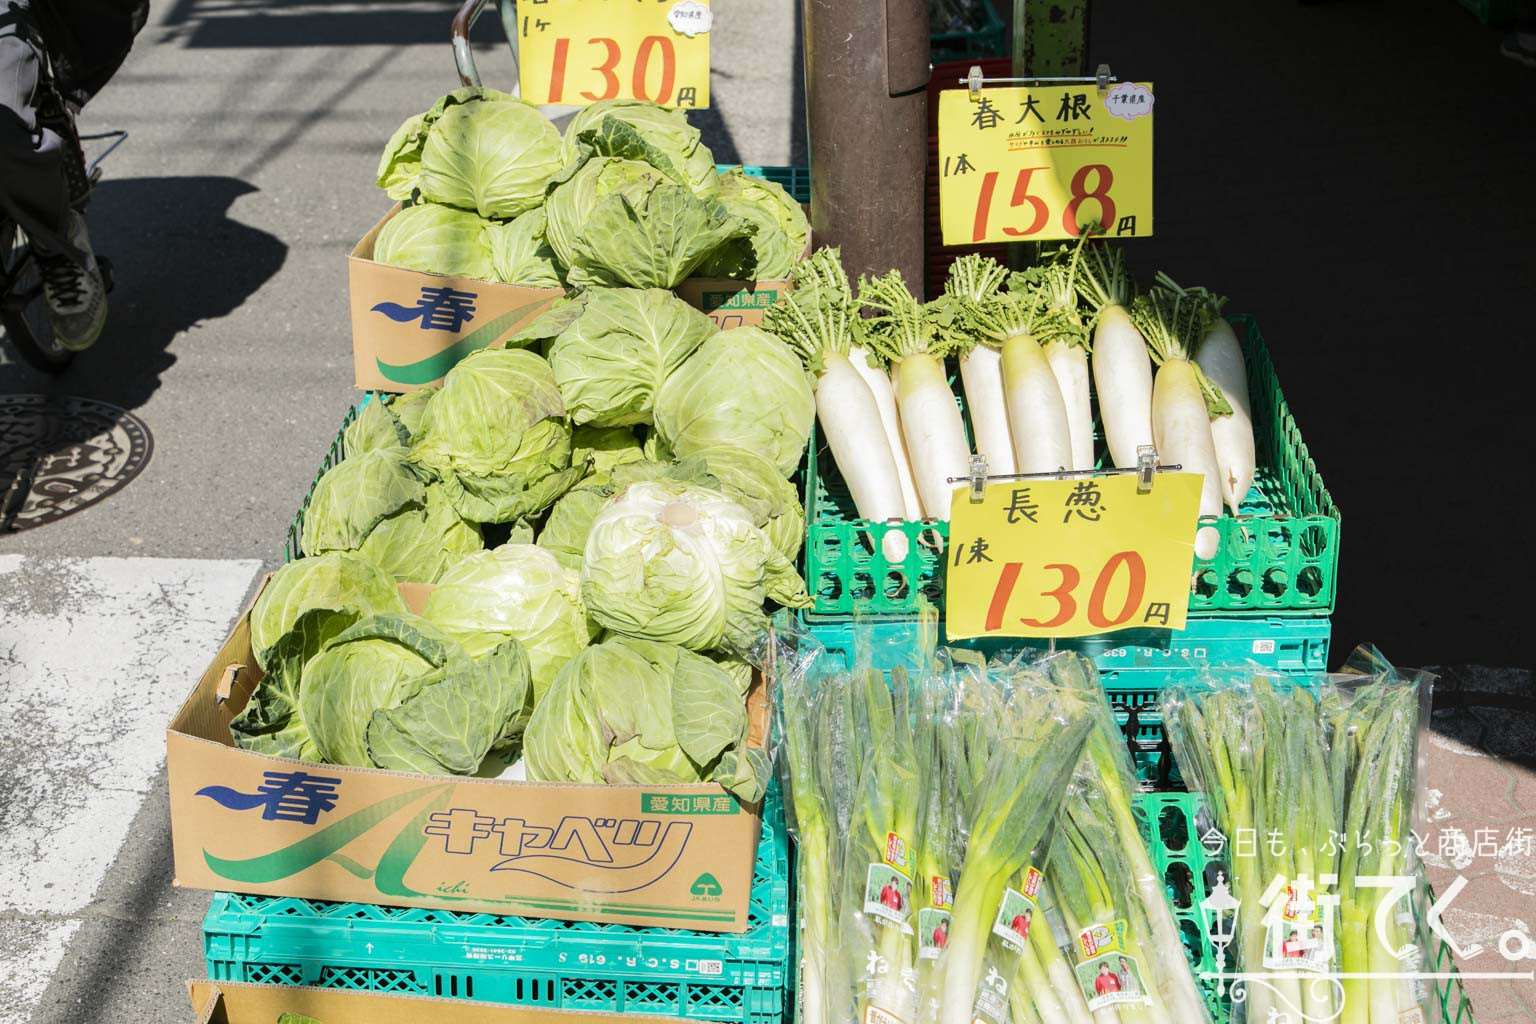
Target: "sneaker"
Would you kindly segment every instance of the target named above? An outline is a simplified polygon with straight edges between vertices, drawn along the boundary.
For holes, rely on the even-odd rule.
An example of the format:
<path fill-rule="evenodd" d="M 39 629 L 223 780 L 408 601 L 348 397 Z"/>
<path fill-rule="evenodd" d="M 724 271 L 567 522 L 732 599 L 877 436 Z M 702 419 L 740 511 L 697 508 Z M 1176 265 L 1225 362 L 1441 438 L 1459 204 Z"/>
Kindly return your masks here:
<path fill-rule="evenodd" d="M 1502 41 L 1500 47 L 1500 53 L 1529 67 L 1536 67 L 1536 33 L 1520 31 L 1509 33 Z"/>
<path fill-rule="evenodd" d="M 61 346 L 77 352 L 87 349 L 96 341 L 104 326 L 107 313 L 106 287 L 101 269 L 92 250 L 83 215 L 71 210 L 67 237 L 74 247 L 86 254 L 87 262 L 83 267 L 67 254 L 37 253 L 43 281 L 45 299 L 55 338 Z"/>

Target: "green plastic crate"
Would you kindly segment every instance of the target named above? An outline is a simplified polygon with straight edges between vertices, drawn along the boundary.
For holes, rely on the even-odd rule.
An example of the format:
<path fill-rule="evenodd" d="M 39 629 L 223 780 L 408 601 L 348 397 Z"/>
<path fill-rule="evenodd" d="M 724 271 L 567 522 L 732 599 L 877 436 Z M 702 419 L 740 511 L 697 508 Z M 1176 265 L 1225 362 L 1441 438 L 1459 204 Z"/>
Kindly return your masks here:
<path fill-rule="evenodd" d="M 990 0 L 971 0 L 971 5 L 977 15 L 977 25 L 971 29 L 932 32 L 930 36 L 931 62 L 959 61 L 1006 55 L 1008 46 L 1006 25 Z"/>
<path fill-rule="evenodd" d="M 548 1008 L 663 1015 L 736 1024 L 781 1024 L 791 975 L 789 853 L 780 804 L 773 796 L 767 803 L 754 874 L 748 930 L 740 935 L 296 899 L 216 893 L 204 921 L 202 939 L 210 979 L 445 996 Z"/>
<path fill-rule="evenodd" d="M 1267 349 L 1251 316 L 1231 318 L 1242 340 L 1247 364 L 1259 463 L 1258 478 L 1235 518 L 1226 512 L 1212 521 L 1222 536 L 1216 557 L 1196 560 L 1189 608 L 1194 616 L 1328 616 L 1336 598 L 1340 516 L 1285 402 Z M 942 607 L 948 523 L 940 521 L 873 524 L 858 518 L 830 454 L 813 432 L 805 464 L 807 532 L 803 572 L 815 602 L 805 618 L 814 623 L 846 621 L 853 616 L 913 616 L 923 599 Z M 888 530 L 901 530 L 909 539 L 907 558 L 893 563 L 882 553 L 880 540 Z"/>
<path fill-rule="evenodd" d="M 1521 6 L 1520 0 L 1459 0 L 1460 5 L 1473 14 L 1485 25 L 1492 27 L 1504 27 L 1514 22 L 1520 12 Z"/>

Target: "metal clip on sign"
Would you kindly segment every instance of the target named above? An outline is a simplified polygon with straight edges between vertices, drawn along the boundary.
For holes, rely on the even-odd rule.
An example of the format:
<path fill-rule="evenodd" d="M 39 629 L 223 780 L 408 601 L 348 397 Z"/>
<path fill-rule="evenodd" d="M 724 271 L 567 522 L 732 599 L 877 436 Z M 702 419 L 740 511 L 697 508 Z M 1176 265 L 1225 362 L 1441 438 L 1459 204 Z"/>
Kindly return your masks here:
<path fill-rule="evenodd" d="M 1133 473 L 1137 475 L 1137 491 L 1142 494 L 1151 493 L 1156 472 L 1181 472 L 1182 465 L 1159 465 L 1156 449 L 1151 445 L 1138 446 L 1137 463 L 1134 467 L 1110 467 L 1098 469 L 1019 474 L 988 475 L 986 458 L 979 454 L 971 455 L 967 475 L 963 477 L 946 477 L 949 484 L 967 483 L 969 487 L 969 500 L 973 505 L 984 501 L 986 485 L 991 482 L 1085 478 Z"/>
<path fill-rule="evenodd" d="M 1112 74 L 1109 64 L 1100 63 L 1094 76 L 1043 76 L 986 78 L 979 65 L 972 65 L 965 78 L 957 80 L 959 84 L 967 87 L 973 102 L 979 100 L 981 88 L 990 85 L 1043 85 L 1094 84 L 1101 96 L 1107 91 L 1110 84 L 1120 80 Z"/>

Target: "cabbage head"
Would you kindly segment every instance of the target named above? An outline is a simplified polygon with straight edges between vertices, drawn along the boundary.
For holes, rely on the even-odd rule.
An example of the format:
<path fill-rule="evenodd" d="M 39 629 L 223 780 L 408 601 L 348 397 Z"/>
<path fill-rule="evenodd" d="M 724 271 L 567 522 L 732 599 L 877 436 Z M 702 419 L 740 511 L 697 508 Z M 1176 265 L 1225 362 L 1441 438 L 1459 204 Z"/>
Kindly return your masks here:
<path fill-rule="evenodd" d="M 643 160 L 662 170 L 701 196 L 713 195 L 719 188 L 719 178 L 711 151 L 701 143 L 701 132 L 688 123 L 686 112 L 638 100 L 617 99 L 595 102 L 579 111 L 567 125 L 562 142 L 562 160 L 564 165 L 586 158 L 585 145 L 601 155 Z"/>
<path fill-rule="evenodd" d="M 454 366 L 426 407 L 410 458 L 438 475 L 449 498 L 462 517 L 472 522 L 505 523 L 533 516 L 544 510 L 585 474 L 585 464 L 572 465 L 571 431 L 552 369 L 539 355 L 524 349 L 486 349 L 475 352 Z"/>
<path fill-rule="evenodd" d="M 799 358 L 785 343 L 757 327 L 738 327 L 712 336 L 664 383 L 655 400 L 655 426 L 665 447 L 681 460 L 702 449 L 723 445 L 744 448 L 763 454 L 787 477 L 801 462 L 815 415 L 815 402 L 810 380 Z"/>
<path fill-rule="evenodd" d="M 747 803 L 762 798 L 770 766 L 762 749 L 747 747 L 749 722 L 744 695 L 736 674 L 710 659 L 673 644 L 615 636 L 582 652 L 562 669 L 547 697 L 536 707 L 523 739 L 529 780 L 654 785 L 716 781 Z"/>
<path fill-rule="evenodd" d="M 441 486 L 431 484 L 409 460 L 406 448 L 392 447 L 361 452 L 335 465 L 318 480 L 305 513 L 301 544 L 307 554 L 321 554 L 334 551 L 355 551 L 401 581 L 435 582 L 447 567 L 483 547 L 480 530 L 459 516 Z"/>
<path fill-rule="evenodd" d="M 695 450 L 686 461 L 700 463 L 703 471 L 714 481 L 714 487 L 740 504 L 786 558 L 794 561 L 799 553 L 805 533 L 805 516 L 797 488 L 784 477 L 773 463 L 756 452 L 733 446 L 721 445 Z"/>
<path fill-rule="evenodd" d="M 567 270 L 567 280 L 574 286 L 620 286 L 671 289 L 688 276 L 708 255 L 727 240 L 749 233 L 752 227 L 711 198 L 703 198 L 647 162 L 594 155 L 582 163 L 569 165 L 553 183 L 546 200 L 548 241 Z"/>
<path fill-rule="evenodd" d="M 387 221 L 381 230 L 374 245 L 373 258 L 375 262 L 435 274 L 492 281 L 494 274 L 491 239 L 487 231 L 489 223 L 475 214 L 432 203 L 404 207 Z"/>
<path fill-rule="evenodd" d="M 448 107 L 426 127 L 416 186 L 423 199 L 475 212 L 484 218 L 511 219 L 540 205 L 550 179 L 561 169 L 560 134 L 537 108 L 511 96 L 499 95 Z"/>
<path fill-rule="evenodd" d="M 537 207 L 508 222 L 488 222 L 488 231 L 495 279 L 505 283 L 536 287 L 562 288 L 563 284 L 553 251 L 548 245 L 545 235 L 546 214 L 542 207 Z"/>
<path fill-rule="evenodd" d="M 640 440 L 630 428 L 623 427 L 576 426 L 573 433 L 573 462 L 589 462 L 589 475 L 605 475 L 618 466 L 645 461 L 646 457 Z"/>
<path fill-rule="evenodd" d="M 333 553 L 296 559 L 275 571 L 256 601 L 249 618 L 252 650 L 264 671 L 272 670 L 272 651 L 282 637 L 294 629 L 301 616 L 314 611 L 332 614 L 331 636 L 363 617 L 376 614 L 402 613 L 407 609 L 392 578 L 369 560 L 350 553 Z"/>
<path fill-rule="evenodd" d="M 655 392 L 716 329 L 710 318 L 663 289 L 591 288 L 580 297 L 581 313 L 549 343 L 548 356 L 569 414 L 575 423 L 611 427 L 651 423 Z"/>
<path fill-rule="evenodd" d="M 474 654 L 487 638 L 517 640 L 528 658 L 535 702 L 549 689 L 557 670 L 590 643 L 593 635 L 581 600 L 579 573 L 562 566 L 552 553 L 534 545 L 512 543 L 465 557 L 444 574 L 428 597 L 423 617 L 453 637 L 481 637 L 461 641 Z"/>
<path fill-rule="evenodd" d="M 330 640 L 308 662 L 283 661 L 262 683 L 245 712 L 231 725 L 238 742 L 249 750 L 328 763 L 436 774 L 472 774 L 492 747 L 507 742 L 523 727 L 528 711 L 529 681 L 527 659 L 515 641 L 507 640 L 472 659 L 465 649 L 419 618 L 406 614 L 366 617 Z"/>
<path fill-rule="evenodd" d="M 768 625 L 763 602 L 768 597 L 784 605 L 802 607 L 810 603 L 804 584 L 792 565 L 740 505 L 719 492 L 687 482 L 663 480 L 630 484 L 603 507 L 592 523 L 584 552 L 581 589 L 590 616 L 598 625 L 619 634 L 674 643 L 697 651 L 721 649 L 744 656 L 753 653 Z"/>
<path fill-rule="evenodd" d="M 717 482 L 705 473 L 701 462 L 691 460 L 686 463 L 654 462 L 642 458 L 613 463 L 602 469 L 602 458 L 595 460 L 592 473 L 559 499 L 551 509 L 538 536 L 537 545 L 553 554 L 563 565 L 579 571 L 583 564 L 587 538 L 596 516 L 613 497 L 631 483 L 664 479 L 686 481 L 713 488 Z M 576 434 L 579 442 L 583 430 L 591 428 L 577 428 Z"/>
<path fill-rule="evenodd" d="M 422 419 L 427 403 L 439 388 L 433 385 L 394 396 L 388 403 L 388 409 L 400 426 L 405 431 L 408 443 L 412 442 L 419 433 Z"/>
<path fill-rule="evenodd" d="M 728 210 L 755 225 L 755 231 L 748 237 L 727 242 L 713 253 L 698 267 L 697 276 L 728 278 L 747 281 L 787 279 L 807 246 L 810 228 L 801 206 L 777 183 L 748 175 L 736 167 L 720 177 L 721 185 L 718 197 Z"/>
<path fill-rule="evenodd" d="M 392 199 L 403 200 L 411 198 L 420 174 L 421 156 L 430 127 L 452 106 L 482 102 L 518 102 L 515 96 L 493 89 L 481 87 L 464 87 L 444 95 L 427 111 L 409 118 L 399 126 L 386 145 L 376 172 L 376 182 Z"/>
<path fill-rule="evenodd" d="M 343 450 L 348 456 L 381 448 L 401 447 L 409 443 L 410 435 L 395 415 L 390 405 L 377 396 L 366 402 L 351 423 L 343 431 Z"/>

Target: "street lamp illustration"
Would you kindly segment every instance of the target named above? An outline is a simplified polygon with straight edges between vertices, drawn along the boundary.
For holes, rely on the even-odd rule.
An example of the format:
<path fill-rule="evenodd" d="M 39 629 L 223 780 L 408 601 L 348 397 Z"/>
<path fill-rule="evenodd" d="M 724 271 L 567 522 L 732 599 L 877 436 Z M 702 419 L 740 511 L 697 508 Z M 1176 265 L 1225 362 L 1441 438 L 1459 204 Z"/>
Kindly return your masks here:
<path fill-rule="evenodd" d="M 1236 920 L 1239 902 L 1232 897 L 1224 873 L 1218 871 L 1217 880 L 1209 895 L 1200 902 L 1201 909 L 1206 913 L 1209 939 L 1215 953 L 1219 983 L 1217 992 L 1223 997 L 1226 993 L 1227 950 L 1236 935 Z"/>

